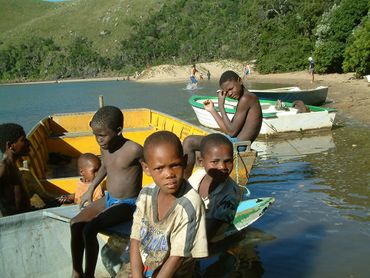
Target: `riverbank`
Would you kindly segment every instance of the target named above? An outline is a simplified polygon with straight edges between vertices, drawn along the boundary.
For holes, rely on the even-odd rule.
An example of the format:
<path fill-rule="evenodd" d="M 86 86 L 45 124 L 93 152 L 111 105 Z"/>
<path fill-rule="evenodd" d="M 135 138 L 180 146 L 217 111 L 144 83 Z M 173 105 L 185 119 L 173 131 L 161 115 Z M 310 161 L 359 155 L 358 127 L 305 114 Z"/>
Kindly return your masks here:
<path fill-rule="evenodd" d="M 326 106 L 338 109 L 338 119 L 348 118 L 370 126 L 370 113 L 366 112 L 370 110 L 370 88 L 366 79 L 355 79 L 353 73 L 316 75 L 313 83 L 310 82 L 310 75 L 306 71 L 272 74 L 260 74 L 253 69 L 245 82 L 268 83 L 297 86 L 304 88 L 314 88 L 318 86 L 329 86 L 329 91 Z M 149 68 L 138 74 L 138 76 L 121 76 L 89 78 L 81 79 L 67 79 L 51 81 L 29 82 L 3 84 L 1 85 L 8 85 L 55 83 L 84 82 L 105 81 L 114 81 L 131 80 L 139 82 L 158 82 L 162 83 L 175 82 L 189 83 L 190 65 L 183 66 L 169 65 L 162 65 Z M 233 70 L 242 76 L 243 72 L 243 64 L 236 61 L 225 60 L 223 61 L 196 64 L 199 71 L 197 78 L 201 72 L 204 79 L 207 79 L 207 73 L 209 70 L 211 80 L 218 80 L 223 72 L 227 70 Z"/>

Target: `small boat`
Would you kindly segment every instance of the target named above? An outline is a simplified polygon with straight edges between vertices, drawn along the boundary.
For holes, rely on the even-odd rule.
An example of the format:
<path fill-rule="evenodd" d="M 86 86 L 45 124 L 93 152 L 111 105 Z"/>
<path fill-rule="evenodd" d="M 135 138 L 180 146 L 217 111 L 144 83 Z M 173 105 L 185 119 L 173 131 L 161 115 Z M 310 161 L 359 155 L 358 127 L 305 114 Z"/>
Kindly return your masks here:
<path fill-rule="evenodd" d="M 263 114 L 263 120 L 260 135 L 277 135 L 288 132 L 299 132 L 320 129 L 331 129 L 335 118 L 336 113 L 335 109 L 317 107 L 315 106 L 307 106 L 310 110 L 310 112 L 302 113 L 298 113 L 298 109 L 292 107 L 292 104 L 287 102 L 281 103 L 282 110 L 277 110 L 276 101 L 260 100 Z M 217 123 L 209 112 L 204 109 L 203 102 L 209 99 L 213 101 L 217 110 L 218 108 L 218 98 L 215 96 L 204 96 L 194 95 L 189 98 L 189 101 L 196 115 L 199 122 L 204 126 L 215 129 L 219 128 Z M 227 98 L 225 102 L 225 110 L 230 120 L 232 119 L 235 113 L 237 104 L 237 100 Z"/>
<path fill-rule="evenodd" d="M 296 100 L 302 100 L 305 104 L 310 105 L 314 105 L 319 106 L 325 103 L 327 97 L 328 91 L 328 86 L 320 86 L 313 89 L 302 89 L 298 87 L 288 87 L 269 89 L 264 90 L 250 89 L 247 90 L 257 95 L 260 99 L 273 100 L 280 100 L 284 102 L 292 102 Z"/>
<path fill-rule="evenodd" d="M 2 259 L 1 272 L 3 277 L 65 277 L 70 275 L 71 269 L 69 219 L 79 212 L 78 206 L 70 206 L 47 209 L 0 218 L 0 255 Z M 89 152 L 100 155 L 100 150 L 89 125 L 94 112 L 83 112 L 52 115 L 41 120 L 27 135 L 30 142 L 30 152 L 21 171 L 31 186 L 28 191 L 35 192 L 39 195 L 56 196 L 74 192 L 78 177 L 76 171 L 77 167 L 76 162 L 81 153 Z M 173 132 L 182 140 L 189 135 L 208 135 L 212 130 L 196 126 L 161 112 L 143 108 L 122 110 L 124 115 L 124 124 L 123 133 L 128 138 L 142 145 L 147 137 L 155 131 L 166 130 Z M 243 226 L 248 225 L 261 216 L 275 199 L 268 197 L 253 201 L 254 205 L 244 208 L 237 216 L 236 222 Z M 249 173 L 256 157 L 256 152 L 250 149 L 250 144 L 246 151 L 238 153 L 236 162 L 242 177 L 236 176 L 240 184 L 246 185 Z M 112 265 L 112 260 L 103 256 L 99 256 L 96 271 L 96 277 L 111 277 L 112 273 L 107 270 L 107 264 Z M 107 243 L 119 241 L 114 237 L 108 233 L 98 235 L 99 245 L 104 248 Z M 143 179 L 143 186 L 152 183 L 152 179 L 144 174 Z M 122 253 L 121 248 L 113 259 L 117 261 Z M 230 234 L 239 229 L 237 225 L 229 230 Z M 110 248 L 105 248 L 107 253 L 111 253 Z M 61 217 L 67 210 L 67 217 Z"/>

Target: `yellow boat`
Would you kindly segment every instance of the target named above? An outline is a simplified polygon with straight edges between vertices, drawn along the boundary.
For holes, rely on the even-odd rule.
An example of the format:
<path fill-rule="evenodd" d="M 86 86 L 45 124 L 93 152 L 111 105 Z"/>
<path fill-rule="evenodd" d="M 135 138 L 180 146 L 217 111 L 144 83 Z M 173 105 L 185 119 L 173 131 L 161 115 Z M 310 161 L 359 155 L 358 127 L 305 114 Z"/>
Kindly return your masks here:
<path fill-rule="evenodd" d="M 79 113 L 57 114 L 48 117 L 42 120 L 31 130 L 27 136 L 30 142 L 30 153 L 27 159 L 27 166 L 41 188 L 49 194 L 56 196 L 57 195 L 74 192 L 78 177 L 75 169 L 77 169 L 76 160 L 82 153 L 90 152 L 100 156 L 100 149 L 90 128 L 89 124 L 94 112 L 83 112 Z M 132 109 L 122 110 L 124 117 L 124 125 L 123 132 L 124 136 L 142 145 L 147 137 L 152 133 L 161 130 L 167 130 L 175 133 L 182 142 L 187 135 L 205 135 L 213 131 L 200 127 L 196 126 L 166 114 L 150 109 L 142 108 L 140 109 Z M 235 153 L 233 176 L 240 185 L 246 185 L 249 173 L 256 157 L 256 152 L 250 149 L 250 144 L 245 152 Z M 143 186 L 149 185 L 152 181 L 150 177 L 143 175 Z M 60 160 L 56 164 L 48 163 L 52 160 Z"/>

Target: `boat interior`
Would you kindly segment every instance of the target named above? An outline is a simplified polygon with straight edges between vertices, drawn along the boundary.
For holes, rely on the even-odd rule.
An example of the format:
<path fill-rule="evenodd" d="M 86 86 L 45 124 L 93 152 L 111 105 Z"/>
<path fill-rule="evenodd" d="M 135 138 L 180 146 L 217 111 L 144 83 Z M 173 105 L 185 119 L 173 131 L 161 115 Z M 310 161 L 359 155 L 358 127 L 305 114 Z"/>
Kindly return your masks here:
<path fill-rule="evenodd" d="M 30 143 L 30 154 L 26 159 L 28 167 L 36 179 L 37 179 L 47 192 L 57 195 L 73 192 L 78 177 L 77 168 L 77 158 L 83 153 L 89 152 L 100 156 L 100 149 L 90 128 L 89 123 L 94 113 L 92 112 L 83 112 L 85 113 L 58 114 L 50 116 L 42 120 L 32 129 L 28 135 Z M 187 136 L 192 134 L 201 135 L 205 135 L 209 132 L 200 128 L 193 126 L 171 116 L 148 109 L 135 109 L 131 110 L 123 110 L 124 116 L 124 127 L 123 132 L 124 136 L 142 145 L 147 137 L 152 133 L 159 130 L 166 130 L 174 132 L 182 141 Z M 143 186 L 152 182 L 150 178 L 144 175 L 143 180 Z"/>

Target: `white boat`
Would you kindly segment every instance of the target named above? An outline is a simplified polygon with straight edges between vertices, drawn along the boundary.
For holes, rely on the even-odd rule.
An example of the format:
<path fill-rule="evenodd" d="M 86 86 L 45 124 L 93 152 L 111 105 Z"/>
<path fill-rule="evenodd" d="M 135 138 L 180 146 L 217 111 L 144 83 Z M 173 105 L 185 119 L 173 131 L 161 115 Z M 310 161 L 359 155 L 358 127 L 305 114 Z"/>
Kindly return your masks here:
<path fill-rule="evenodd" d="M 284 110 L 278 110 L 276 107 L 276 101 L 260 100 L 263 114 L 263 120 L 260 135 L 277 135 L 288 132 L 297 132 L 320 129 L 331 129 L 335 118 L 336 113 L 335 109 L 317 107 L 315 106 L 307 106 L 310 110 L 310 112 L 302 113 L 298 113 L 298 109 L 293 108 L 291 103 L 283 103 Z M 194 95 L 189 98 L 189 101 L 196 115 L 199 122 L 204 126 L 215 129 L 219 128 L 217 123 L 209 112 L 205 110 L 203 103 L 205 100 L 209 99 L 214 102 L 216 109 L 218 109 L 218 98 L 215 96 L 204 96 Z M 236 111 L 237 101 L 233 99 L 227 98 L 225 102 L 225 110 L 230 120 L 232 119 Z"/>
<path fill-rule="evenodd" d="M 292 102 L 296 100 L 300 100 L 309 105 L 321 105 L 325 103 L 327 97 L 328 91 L 328 86 L 320 86 L 316 88 L 310 89 L 303 89 L 299 87 L 293 86 L 295 87 L 288 87 L 269 89 L 260 90 L 256 89 L 249 89 L 247 90 L 257 95 L 260 99 L 273 100 L 281 100 L 285 102 Z"/>

